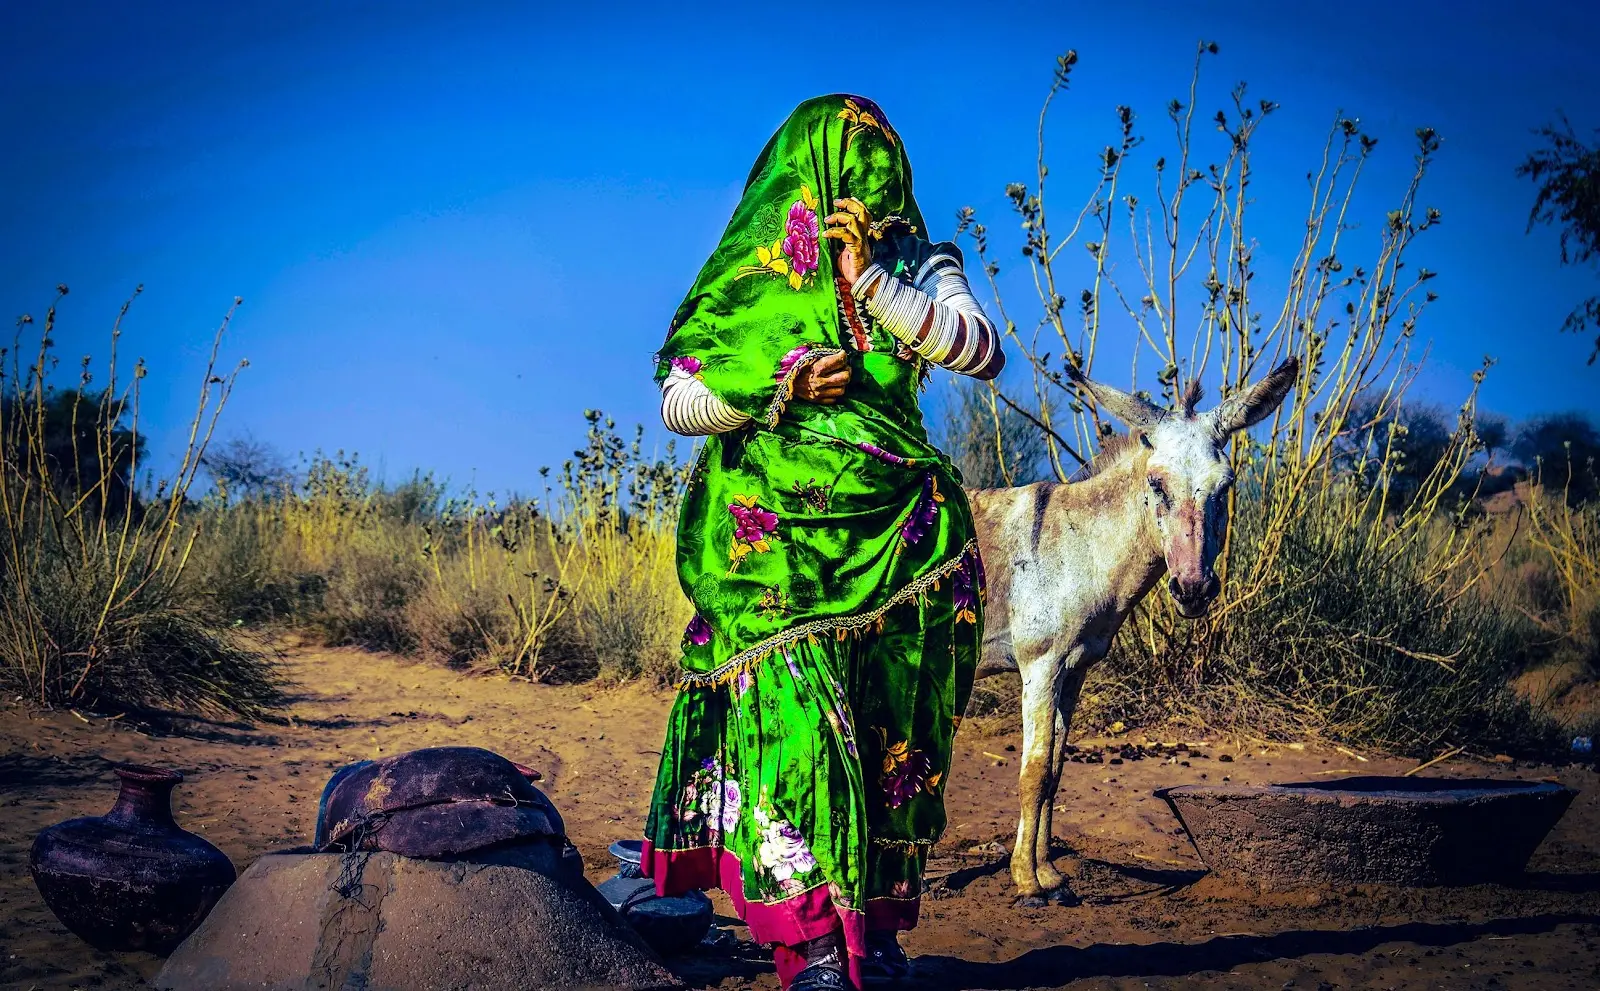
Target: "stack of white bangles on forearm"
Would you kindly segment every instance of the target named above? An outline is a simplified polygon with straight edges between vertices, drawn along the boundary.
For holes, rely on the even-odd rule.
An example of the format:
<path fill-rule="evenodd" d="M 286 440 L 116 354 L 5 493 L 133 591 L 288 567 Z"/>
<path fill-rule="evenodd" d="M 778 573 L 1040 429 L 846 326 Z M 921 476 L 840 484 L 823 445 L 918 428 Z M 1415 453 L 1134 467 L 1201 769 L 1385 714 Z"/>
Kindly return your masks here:
<path fill-rule="evenodd" d="M 731 431 L 740 427 L 749 421 L 750 417 L 732 407 L 712 393 L 702 381 L 686 370 L 675 366 L 663 384 L 662 420 L 669 430 L 685 436 L 703 436 Z"/>
<path fill-rule="evenodd" d="M 868 312 L 887 331 L 925 359 L 958 373 L 983 377 L 986 373 L 997 372 L 998 336 L 971 290 L 958 260 L 947 253 L 934 256 L 923 264 L 914 285 L 895 278 L 877 263 L 868 267 L 851 289 L 853 297 L 864 301 Z"/>

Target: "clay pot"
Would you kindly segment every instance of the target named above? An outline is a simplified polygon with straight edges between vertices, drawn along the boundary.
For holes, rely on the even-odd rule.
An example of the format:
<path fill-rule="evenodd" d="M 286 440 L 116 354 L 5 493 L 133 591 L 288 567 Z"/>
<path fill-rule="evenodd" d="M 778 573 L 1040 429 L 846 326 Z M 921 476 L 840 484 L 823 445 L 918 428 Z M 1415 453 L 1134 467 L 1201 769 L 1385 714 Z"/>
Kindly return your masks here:
<path fill-rule="evenodd" d="M 94 946 L 107 950 L 143 950 L 166 955 L 194 930 L 237 877 L 231 861 L 212 844 L 178 827 L 171 814 L 170 795 L 183 776 L 178 771 L 135 765 L 115 765 L 122 788 L 113 809 L 105 816 L 73 819 L 41 830 L 34 843 L 30 863 L 33 878 L 50 909 L 67 928 Z"/>

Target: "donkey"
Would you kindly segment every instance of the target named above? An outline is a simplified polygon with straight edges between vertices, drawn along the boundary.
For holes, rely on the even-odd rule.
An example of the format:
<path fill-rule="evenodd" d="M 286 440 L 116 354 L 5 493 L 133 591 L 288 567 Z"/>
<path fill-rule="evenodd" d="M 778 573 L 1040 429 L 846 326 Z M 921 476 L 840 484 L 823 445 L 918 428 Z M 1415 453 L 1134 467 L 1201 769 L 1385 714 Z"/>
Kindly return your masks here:
<path fill-rule="evenodd" d="M 1023 747 L 1020 774 L 1021 816 L 1011 866 L 1014 884 L 1030 905 L 1063 887 L 1063 877 L 1049 862 L 1053 802 L 1063 768 L 1070 721 L 1088 669 L 1106 654 L 1128 614 L 1165 574 L 1167 590 L 1180 614 L 1189 620 L 1203 616 L 1221 589 L 1213 566 L 1227 526 L 1225 492 L 1233 480 L 1227 450 L 1229 435 L 1258 423 L 1277 408 L 1299 375 L 1299 360 L 1291 357 L 1255 385 L 1239 390 L 1206 414 L 1194 410 L 1201 397 L 1197 381 L 1190 384 L 1177 411 L 1167 410 L 1138 397 L 1068 372 L 1076 388 L 1129 427 L 1131 433 L 1107 440 L 1098 456 L 1067 484 L 1046 483 L 970 493 L 981 552 L 989 574 L 989 605 L 979 676 L 1019 670 L 1022 680 Z M 1053 897 L 1073 900 L 1069 889 Z"/>

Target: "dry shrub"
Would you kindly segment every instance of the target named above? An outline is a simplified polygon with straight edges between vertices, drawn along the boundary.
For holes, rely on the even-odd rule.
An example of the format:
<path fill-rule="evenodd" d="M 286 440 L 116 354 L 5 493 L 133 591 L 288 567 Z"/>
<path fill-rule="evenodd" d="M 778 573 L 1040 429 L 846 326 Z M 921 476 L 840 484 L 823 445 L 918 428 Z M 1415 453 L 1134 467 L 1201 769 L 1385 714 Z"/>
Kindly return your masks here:
<path fill-rule="evenodd" d="M 104 388 L 91 391 L 90 359 L 86 358 L 75 390 L 57 390 L 49 381 L 56 364 L 51 345 L 59 296 L 48 313 L 29 364 L 23 366 L 22 341 L 31 319 L 23 317 L 15 346 L 0 355 L 0 510 L 7 536 L 0 544 L 0 677 L 8 687 L 42 704 L 87 706 L 105 710 L 162 708 L 253 716 L 282 703 L 281 681 L 268 656 L 193 603 L 184 581 L 194 544 L 192 530 L 183 524 L 189 489 L 238 371 L 218 376 L 215 363 L 227 320 L 215 336 L 196 411 L 175 474 L 140 492 L 135 485 L 144 451 L 137 421 L 144 362 L 137 363 L 132 385 L 119 385 L 117 359 L 121 317 L 114 328 Z"/>
<path fill-rule="evenodd" d="M 1416 418 L 1405 394 L 1422 360 L 1412 350 L 1416 324 L 1434 298 L 1431 272 L 1408 257 L 1442 216 L 1420 199 L 1423 182 L 1442 144 L 1430 127 L 1416 130 L 1415 172 L 1377 223 L 1358 223 L 1358 180 L 1378 144 L 1351 118 L 1337 117 L 1309 174 L 1310 202 L 1299 242 L 1276 252 L 1288 264 L 1265 278 L 1252 218 L 1263 208 L 1250 189 L 1257 132 L 1277 108 L 1236 85 L 1214 116 L 1200 111 L 1202 66 L 1218 46 L 1201 44 L 1186 94 L 1166 107 L 1167 135 L 1159 151 L 1149 149 L 1132 107 L 1116 108 L 1115 137 L 1094 162 L 1088 195 L 1062 212 L 1059 175 L 1044 160 L 1048 112 L 1078 63 L 1075 52 L 1061 57 L 1040 118 L 1037 179 L 1006 189 L 1024 232 L 1021 254 L 1039 299 L 1031 320 L 1006 304 L 988 231 L 969 207 L 960 212 L 960 233 L 972 238 L 995 296 L 1017 370 L 991 397 L 1036 428 L 1055 477 L 1066 481 L 1115 428 L 1064 376 L 1064 362 L 1095 378 L 1112 330 L 1132 342 L 1131 380 L 1171 407 L 1191 381 L 1230 396 L 1288 357 L 1298 357 L 1302 372 L 1289 399 L 1256 436 L 1234 435 L 1229 452 L 1237 481 L 1227 494 L 1233 526 L 1216 564 L 1225 589 L 1206 621 L 1189 623 L 1159 594 L 1145 598 L 1085 691 L 1083 711 L 1089 722 L 1179 719 L 1264 736 L 1323 734 L 1355 742 L 1420 752 L 1444 744 L 1547 746 L 1555 740 L 1553 724 L 1509 691 L 1506 680 L 1524 664 L 1531 623 L 1485 593 L 1493 563 L 1482 550 L 1489 525 L 1465 510 L 1474 495 L 1466 470 L 1485 449 L 1477 434 L 1476 394 L 1486 371 L 1475 372 L 1455 424 L 1426 445 L 1409 436 Z M 1131 191 L 1135 167 L 1149 167 L 1153 190 Z M 948 428 L 955 435 L 976 430 L 970 421 Z"/>
<path fill-rule="evenodd" d="M 1541 609 L 1562 636 L 1566 651 L 1587 666 L 1592 676 L 1600 677 L 1600 499 L 1575 505 L 1570 497 L 1572 478 L 1578 472 L 1570 465 L 1542 473 L 1547 482 L 1527 486 L 1522 502 L 1526 510 L 1530 545 L 1544 556 L 1545 571 L 1534 584 Z"/>
<path fill-rule="evenodd" d="M 279 622 L 319 632 L 326 641 L 417 654 L 459 668 L 492 669 L 530 680 L 589 678 L 667 682 L 676 671 L 681 633 L 690 611 L 676 576 L 675 515 L 686 473 L 672 455 L 652 460 L 641 451 L 642 431 L 628 444 L 599 412 L 589 411 L 586 445 L 562 468 L 538 499 L 513 499 L 504 505 L 470 491 L 447 501 L 431 479 L 421 475 L 394 489 L 377 483 L 355 456 L 314 457 L 301 482 L 231 501 L 219 492 L 200 509 L 195 594 L 207 596 L 217 614 L 246 623 Z"/>
<path fill-rule="evenodd" d="M 418 528 L 438 497 L 430 479 L 420 477 L 391 489 L 375 482 L 357 458 L 339 453 L 330 458 L 319 454 L 310 460 L 301 483 L 230 502 L 222 492 L 212 493 L 188 522 L 197 535 L 194 576 L 189 591 L 220 617 L 244 623 L 280 623 L 318 632 L 325 643 L 408 652 L 416 647 L 415 637 L 404 619 L 405 610 L 425 585 L 424 565 L 416 552 Z"/>
<path fill-rule="evenodd" d="M 608 419 L 600 430 L 598 414 L 591 414 L 588 445 L 576 464 L 568 464 L 562 477 L 568 497 L 565 514 L 581 552 L 582 578 L 575 585 L 575 617 L 583 638 L 593 651 L 602 677 L 622 681 L 640 678 L 665 684 L 677 673 L 683 630 L 693 612 L 677 578 L 676 515 L 687 473 L 670 459 L 649 462 L 641 455 L 639 433 L 629 448 L 623 445 Z"/>
<path fill-rule="evenodd" d="M 1171 628 L 1181 639 L 1138 642 L 1139 636 L 1162 634 L 1159 624 L 1135 624 L 1085 687 L 1085 714 L 1094 722 L 1152 723 L 1171 719 L 1251 735 L 1288 740 L 1322 736 L 1415 754 L 1460 744 L 1526 752 L 1558 744 L 1554 725 L 1509 688 L 1527 662 L 1527 646 L 1538 637 L 1535 624 L 1478 589 L 1475 555 L 1458 562 L 1448 579 L 1435 573 L 1457 539 L 1449 519 L 1436 519 L 1421 538 L 1377 552 L 1350 537 L 1346 517 L 1313 504 L 1311 511 L 1280 526 L 1278 559 L 1261 591 L 1264 607 L 1236 610 L 1219 622 Z M 1243 548 L 1260 547 L 1266 499 L 1241 499 L 1235 524 Z"/>

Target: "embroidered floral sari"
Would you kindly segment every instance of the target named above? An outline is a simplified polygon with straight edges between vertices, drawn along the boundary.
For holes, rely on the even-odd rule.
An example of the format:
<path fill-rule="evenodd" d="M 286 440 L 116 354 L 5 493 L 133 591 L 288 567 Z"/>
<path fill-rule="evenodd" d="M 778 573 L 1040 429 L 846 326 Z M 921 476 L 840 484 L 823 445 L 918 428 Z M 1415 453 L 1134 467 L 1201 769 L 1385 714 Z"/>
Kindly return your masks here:
<path fill-rule="evenodd" d="M 969 509 L 954 467 L 928 442 L 918 403 L 922 361 L 872 322 L 834 282 L 832 256 L 818 229 L 836 197 L 858 197 L 886 225 L 874 259 L 907 278 L 930 256 L 903 146 L 875 104 L 858 97 L 831 96 L 802 103 L 764 149 L 725 234 L 672 322 L 658 376 L 674 365 L 696 374 L 718 396 L 753 419 L 747 427 L 708 438 L 692 476 L 678 525 L 679 576 L 698 613 L 685 632 L 682 683 L 670 720 L 646 831 L 645 869 L 663 893 L 718 886 L 727 891 L 757 940 L 789 946 L 841 929 L 855 969 L 867 928 L 906 929 L 916 924 L 925 854 L 945 826 L 943 799 L 954 733 L 969 696 L 980 640 L 983 580 Z M 839 405 L 790 403 L 794 380 L 808 362 L 842 351 L 853 374 Z M 799 965 L 798 955 L 780 948 L 777 962 L 786 985 Z"/>

